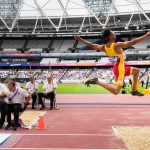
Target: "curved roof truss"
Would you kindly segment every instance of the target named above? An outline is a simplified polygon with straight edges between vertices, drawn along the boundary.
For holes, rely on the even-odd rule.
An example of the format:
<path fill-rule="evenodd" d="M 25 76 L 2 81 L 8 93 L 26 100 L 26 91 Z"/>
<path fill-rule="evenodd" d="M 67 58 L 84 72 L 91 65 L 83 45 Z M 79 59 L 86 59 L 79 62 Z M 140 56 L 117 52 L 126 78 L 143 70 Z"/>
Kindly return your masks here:
<path fill-rule="evenodd" d="M 150 28 L 150 10 L 149 8 L 150 4 L 150 0 L 0 0 L 0 30 L 3 32 L 27 32 L 31 33 L 41 32 L 39 33 L 46 32 L 69 32 L 86 31 L 84 32 L 92 31 L 96 31 L 106 27 L 114 28 L 116 30 L 121 30 L 131 28 L 136 30 L 141 29 Z"/>

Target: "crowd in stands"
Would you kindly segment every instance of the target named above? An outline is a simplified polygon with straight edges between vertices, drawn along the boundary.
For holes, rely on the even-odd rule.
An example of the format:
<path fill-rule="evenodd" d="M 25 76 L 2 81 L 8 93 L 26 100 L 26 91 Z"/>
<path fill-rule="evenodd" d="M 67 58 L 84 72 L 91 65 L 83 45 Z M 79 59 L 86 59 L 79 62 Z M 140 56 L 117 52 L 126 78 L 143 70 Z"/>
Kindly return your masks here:
<path fill-rule="evenodd" d="M 0 78 L 5 78 L 10 74 L 15 74 L 16 70 L 14 69 L 1 69 L 0 72 Z"/>
<path fill-rule="evenodd" d="M 18 70 L 18 72 L 16 73 L 16 77 L 19 78 L 29 78 L 30 74 L 32 74 L 30 73 L 34 74 L 35 79 L 38 78 L 39 72 L 41 70 L 36 69 L 32 69 L 32 72 L 29 71 L 31 70 L 27 69 L 22 69 Z"/>
<path fill-rule="evenodd" d="M 47 74 L 48 75 L 50 74 L 50 70 L 48 69 L 41 69 L 43 70 L 39 69 L 32 69 L 31 73 L 29 70 L 30 69 L 20 69 L 16 74 L 16 78 L 29 78 L 30 74 L 33 74 L 35 79 L 36 80 L 40 82 L 38 83 L 42 83 L 46 81 Z M 53 71 L 53 78 L 58 81 L 63 75 L 66 71 L 68 69 L 56 69 L 54 70 Z"/>
<path fill-rule="evenodd" d="M 91 71 L 91 69 L 69 69 L 66 74 L 66 75 L 63 76 L 62 80 L 82 80 L 88 76 Z"/>
<path fill-rule="evenodd" d="M 143 54 L 138 54 L 134 55 L 127 55 L 126 60 L 127 61 L 143 61 L 150 60 L 150 56 L 146 54 L 144 55 L 145 54 L 141 55 Z"/>
<path fill-rule="evenodd" d="M 141 72 L 140 70 L 140 74 L 141 78 L 140 81 L 144 81 L 145 84 L 147 81 L 148 76 L 150 73 L 150 69 L 146 68 L 144 68 Z"/>
<path fill-rule="evenodd" d="M 0 62 L 4 64 L 8 64 L 6 63 L 13 64 L 27 64 L 27 62 L 33 63 L 44 64 L 49 64 L 49 62 L 52 64 L 70 64 L 74 63 L 72 64 L 79 63 L 109 63 L 110 61 L 109 62 L 110 57 L 104 56 L 98 56 L 100 57 L 94 56 L 96 57 L 91 59 L 88 57 L 86 57 L 83 59 L 79 57 L 71 57 L 73 58 L 69 60 L 67 59 L 63 59 L 62 57 L 56 58 L 46 58 L 38 57 L 22 58 L 0 58 Z M 150 55 L 148 54 L 127 54 L 126 57 L 125 61 L 149 61 L 150 59 Z"/>
<path fill-rule="evenodd" d="M 92 68 L 90 69 L 53 69 L 53 77 L 56 81 L 64 83 L 70 83 L 68 82 L 75 83 L 82 83 L 86 80 L 90 78 L 97 78 L 101 81 L 103 81 L 109 83 L 113 83 L 114 79 L 114 76 L 112 68 L 106 69 L 102 69 Z M 37 83 L 45 83 L 47 75 L 51 74 L 49 69 L 32 69 L 32 72 L 28 69 L 20 69 L 16 71 L 15 69 L 7 69 L 5 70 L 1 70 L 0 73 L 0 78 L 7 78 L 8 75 L 16 75 L 15 79 L 16 78 L 19 78 L 24 79 L 29 78 L 30 74 L 32 73 L 34 76 L 35 80 L 39 82 Z M 150 69 L 146 68 L 141 68 L 140 71 L 139 79 L 140 81 L 144 81 L 144 83 L 146 83 L 148 75 L 149 73 L 150 75 Z M 132 78 L 130 75 L 129 77 L 125 77 L 125 82 L 127 82 Z"/>
<path fill-rule="evenodd" d="M 94 68 L 93 71 L 89 77 L 90 78 L 97 78 L 101 81 L 107 82 L 108 83 L 112 83 L 113 78 L 114 80 L 114 75 L 112 69 L 98 69 Z"/>
<path fill-rule="evenodd" d="M 54 71 L 53 69 L 52 75 L 53 73 L 53 78 L 58 81 L 65 73 L 67 70 L 68 69 L 55 69 Z M 42 73 L 38 76 L 38 80 L 41 81 L 45 81 L 46 79 L 46 77 L 49 73 L 50 75 L 50 70 L 48 69 L 44 69 L 40 72 Z"/>

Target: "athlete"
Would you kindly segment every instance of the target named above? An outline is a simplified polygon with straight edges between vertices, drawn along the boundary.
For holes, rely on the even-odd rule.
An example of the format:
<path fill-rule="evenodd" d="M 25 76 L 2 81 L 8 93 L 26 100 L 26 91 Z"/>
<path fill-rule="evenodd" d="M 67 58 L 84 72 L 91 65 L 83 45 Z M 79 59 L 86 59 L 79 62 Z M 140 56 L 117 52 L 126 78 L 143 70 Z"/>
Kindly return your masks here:
<path fill-rule="evenodd" d="M 125 57 L 125 55 L 122 49 L 123 48 L 127 48 L 138 43 L 147 38 L 150 37 L 150 32 L 148 32 L 144 35 L 140 37 L 130 41 L 123 42 L 119 42 L 115 43 L 116 37 L 114 33 L 109 28 L 105 28 L 102 32 L 102 36 L 107 42 L 107 44 L 100 45 L 98 44 L 93 44 L 81 38 L 80 36 L 76 35 L 74 36 L 75 40 L 79 40 L 80 41 L 89 47 L 90 47 L 96 50 L 105 52 L 109 57 L 116 56 L 118 57 L 117 61 L 113 68 L 113 70 L 115 77 L 115 81 L 113 86 L 111 86 L 108 84 L 107 84 L 97 80 L 99 79 L 97 78 L 90 79 L 85 82 L 85 85 L 94 84 L 101 86 L 112 93 L 116 95 L 119 93 L 123 85 L 124 77 L 125 76 L 133 75 L 133 80 L 132 95 L 135 96 L 144 96 L 144 94 L 140 93 L 137 89 L 137 85 L 139 73 L 141 71 L 137 68 L 131 67 L 125 67 L 125 61 L 124 63 Z"/>

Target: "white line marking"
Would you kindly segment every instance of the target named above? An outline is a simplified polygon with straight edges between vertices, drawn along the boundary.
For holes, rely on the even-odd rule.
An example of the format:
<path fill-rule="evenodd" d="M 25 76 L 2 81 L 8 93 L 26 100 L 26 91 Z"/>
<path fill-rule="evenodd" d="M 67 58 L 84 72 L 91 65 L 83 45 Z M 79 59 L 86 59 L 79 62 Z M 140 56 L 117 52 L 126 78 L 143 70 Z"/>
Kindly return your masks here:
<path fill-rule="evenodd" d="M 119 135 L 119 134 L 115 127 L 113 125 L 112 128 L 114 132 L 118 137 Z"/>
<path fill-rule="evenodd" d="M 35 118 L 35 121 L 30 125 L 33 126 L 34 126 L 39 119 L 38 117 L 36 120 Z M 43 116 L 46 112 L 46 111 L 41 114 Z"/>
<path fill-rule="evenodd" d="M 38 136 L 36 135 L 41 136 L 41 135 L 44 136 L 49 136 L 47 135 L 54 136 L 117 136 L 114 134 L 115 135 L 111 134 L 14 134 L 17 135 L 26 135 L 33 136 L 31 135 L 36 136 Z"/>
<path fill-rule="evenodd" d="M 3 148 L 3 150 L 5 149 L 8 150 L 88 150 L 86 149 L 80 148 L 81 149 L 69 148 Z M 126 150 L 124 149 L 88 149 L 89 150 Z"/>

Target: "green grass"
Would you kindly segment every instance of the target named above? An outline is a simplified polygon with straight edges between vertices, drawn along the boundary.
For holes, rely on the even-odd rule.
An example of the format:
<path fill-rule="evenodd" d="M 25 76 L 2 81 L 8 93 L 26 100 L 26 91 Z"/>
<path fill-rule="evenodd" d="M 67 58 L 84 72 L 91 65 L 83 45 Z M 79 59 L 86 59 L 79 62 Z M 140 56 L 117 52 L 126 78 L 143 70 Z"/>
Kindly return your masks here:
<path fill-rule="evenodd" d="M 67 95 L 67 93 L 72 94 L 97 94 L 95 93 L 100 94 L 107 94 L 111 93 L 100 86 L 96 85 L 90 85 L 90 87 L 88 87 L 83 84 L 58 84 L 58 87 L 56 92 L 60 94 L 66 93 Z M 39 84 L 39 88 L 38 92 L 42 92 L 43 90 L 42 91 L 43 84 Z M 142 89 L 141 85 L 139 85 L 140 89 L 140 92 L 144 91 L 142 90 L 145 89 L 145 85 Z M 21 84 L 22 87 L 25 87 L 25 84 Z M 130 90 L 131 92 L 131 89 Z"/>

